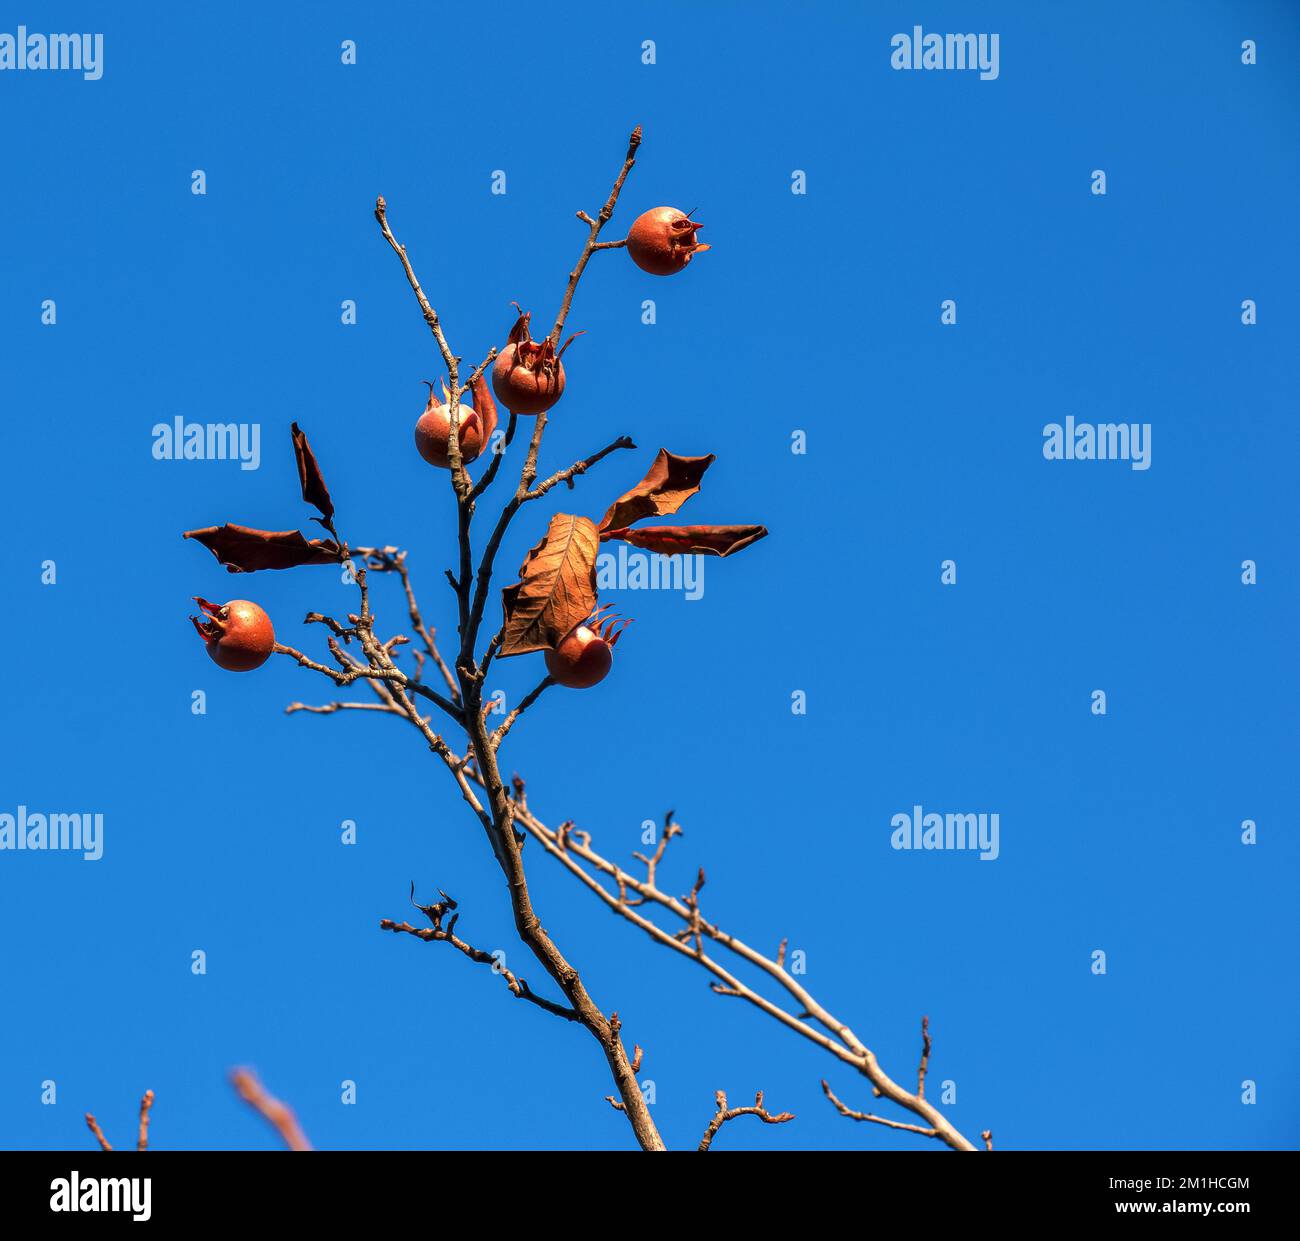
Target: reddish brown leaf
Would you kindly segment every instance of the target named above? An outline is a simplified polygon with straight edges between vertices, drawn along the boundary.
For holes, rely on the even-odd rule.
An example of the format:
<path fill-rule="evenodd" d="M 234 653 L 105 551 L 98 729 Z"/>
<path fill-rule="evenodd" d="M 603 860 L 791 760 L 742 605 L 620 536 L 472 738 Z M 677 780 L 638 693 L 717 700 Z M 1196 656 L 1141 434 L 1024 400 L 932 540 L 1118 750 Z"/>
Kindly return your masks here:
<path fill-rule="evenodd" d="M 230 572 L 249 572 L 266 569 L 283 569 L 310 564 L 331 564 L 340 562 L 340 548 L 331 540 L 308 540 L 297 530 L 278 532 L 260 530 L 229 523 L 222 525 L 185 532 L 182 537 L 194 539 L 209 549 Z"/>
<path fill-rule="evenodd" d="M 652 527 L 605 530 L 600 533 L 601 540 L 617 539 L 645 549 L 667 555 L 680 554 L 705 554 L 723 557 L 736 553 L 767 535 L 767 528 L 760 525 Z"/>
<path fill-rule="evenodd" d="M 486 427 L 488 435 L 496 427 L 498 416 L 490 385 L 485 377 L 481 375 L 474 380 L 472 387 L 474 407 L 472 412 L 476 414 L 482 426 Z M 460 415 L 462 421 L 459 433 L 463 438 L 465 412 Z"/>
<path fill-rule="evenodd" d="M 499 655 L 505 657 L 553 647 L 573 628 L 589 616 L 596 601 L 596 558 L 599 547 L 599 532 L 588 518 L 566 514 L 555 514 L 543 539 L 529 551 L 520 570 L 520 581 L 502 590 L 506 629 Z"/>
<path fill-rule="evenodd" d="M 698 457 L 679 456 L 661 448 L 654 462 L 643 480 L 634 488 L 615 501 L 600 523 L 599 530 L 622 529 L 644 517 L 668 515 L 677 512 L 681 505 L 698 492 L 703 475 L 715 458 L 714 454 Z"/>
<path fill-rule="evenodd" d="M 330 495 L 313 452 L 303 431 L 295 421 L 290 425 L 303 499 L 317 508 L 327 522 L 332 519 L 334 508 Z"/>

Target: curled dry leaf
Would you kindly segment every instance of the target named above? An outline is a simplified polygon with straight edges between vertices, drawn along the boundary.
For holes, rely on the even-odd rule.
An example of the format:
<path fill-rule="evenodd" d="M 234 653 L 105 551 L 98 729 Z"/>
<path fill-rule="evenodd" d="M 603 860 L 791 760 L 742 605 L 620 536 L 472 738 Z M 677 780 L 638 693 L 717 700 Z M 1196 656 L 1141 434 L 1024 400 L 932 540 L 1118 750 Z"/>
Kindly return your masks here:
<path fill-rule="evenodd" d="M 546 535 L 529 551 L 520 569 L 520 581 L 503 589 L 505 632 L 499 656 L 504 657 L 554 648 L 564 636 L 589 616 L 596 602 L 596 561 L 600 538 L 596 525 L 585 517 L 557 513 L 552 518 Z"/>
<path fill-rule="evenodd" d="M 601 540 L 617 539 L 660 554 L 706 554 L 724 557 L 735 553 L 767 535 L 766 527 L 759 525 L 645 527 L 629 529 L 632 523 L 644 517 L 672 514 L 700 490 L 703 475 L 715 459 L 714 455 L 691 457 L 678 455 L 661 449 L 642 482 L 612 504 L 598 527 Z"/>
<path fill-rule="evenodd" d="M 601 531 L 601 540 L 617 539 L 650 551 L 668 555 L 679 554 L 704 554 L 725 557 L 742 550 L 767 535 L 767 527 L 759 525 L 736 525 L 722 526 L 701 525 L 674 527 L 643 527 L 635 529 L 618 529 Z"/>
<path fill-rule="evenodd" d="M 331 497 L 305 433 L 293 421 L 291 431 L 303 499 L 317 508 L 327 523 L 332 519 L 334 508 Z"/>
<path fill-rule="evenodd" d="M 249 572 L 267 569 L 283 569 L 311 564 L 334 564 L 340 561 L 340 548 L 334 541 L 326 539 L 308 540 L 297 530 L 274 532 L 228 524 L 184 532 L 183 538 L 192 538 L 209 549 L 230 572 Z"/>
<path fill-rule="evenodd" d="M 641 482 L 613 503 L 598 526 L 601 531 L 622 529 L 645 517 L 672 514 L 699 491 L 703 475 L 716 458 L 713 454 L 696 457 L 680 456 L 661 448 L 653 464 Z"/>

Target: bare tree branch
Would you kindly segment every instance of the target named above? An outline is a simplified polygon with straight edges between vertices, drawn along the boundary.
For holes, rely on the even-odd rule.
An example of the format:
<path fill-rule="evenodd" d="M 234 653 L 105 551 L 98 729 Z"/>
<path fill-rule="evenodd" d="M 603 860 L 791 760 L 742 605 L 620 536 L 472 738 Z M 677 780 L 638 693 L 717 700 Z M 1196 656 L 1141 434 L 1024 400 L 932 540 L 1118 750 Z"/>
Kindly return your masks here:
<path fill-rule="evenodd" d="M 640 880 L 600 855 L 591 845 L 590 835 L 567 826 L 563 831 L 547 828 L 526 806 L 515 805 L 515 821 L 540 843 L 544 850 L 612 910 L 648 934 L 657 943 L 696 962 L 719 980 L 713 984 L 714 993 L 743 999 L 867 1077 L 875 1091 L 927 1121 L 926 1129 L 957 1151 L 977 1149 L 927 1100 L 906 1090 L 887 1075 L 872 1052 L 847 1025 L 827 1011 L 785 967 L 783 952 L 780 961 L 771 959 L 703 917 L 698 907 L 702 873 L 691 893 L 680 899 L 663 892 L 652 879 Z M 748 985 L 704 950 L 703 940 L 713 942 L 769 976 L 791 996 L 797 1006 L 797 1016 Z M 665 930 L 636 908 L 643 903 L 668 911 L 684 925 L 675 933 Z M 596 877 L 601 874 L 613 880 L 618 890 L 612 893 Z M 638 902 L 629 901 L 628 891 L 642 899 Z M 662 847 L 655 858 L 656 866 L 662 855 Z"/>
<path fill-rule="evenodd" d="M 457 597 L 459 649 L 451 666 L 437 652 L 434 630 L 424 625 L 402 554 L 393 548 L 357 548 L 365 563 L 355 573 L 362 604 L 347 626 L 314 613 L 309 619 L 331 628 L 327 644 L 336 669 L 287 646 L 275 648 L 342 687 L 363 679 L 375 694 L 377 703 L 290 704 L 289 710 L 325 714 L 356 708 L 406 717 L 448 769 L 483 828 L 507 883 L 517 934 L 562 992 L 566 1005 L 539 998 L 515 974 L 504 974 L 511 993 L 587 1029 L 601 1046 L 618 1091 L 609 1101 L 626 1115 L 643 1150 L 665 1148 L 637 1083 L 642 1052 L 626 1055 L 617 1014 L 606 1017 L 588 993 L 578 973 L 544 929 L 532 905 L 520 849 L 528 836 L 608 907 L 664 947 L 706 969 L 716 994 L 742 999 L 868 1078 L 877 1097 L 885 1096 L 926 1124 L 911 1124 L 851 1111 L 825 1090 L 842 1114 L 933 1137 L 960 1151 L 976 1149 L 924 1096 L 931 1049 L 927 1018 L 923 1022 L 923 1050 L 914 1094 L 886 1075 L 869 1047 L 819 1003 L 786 965 L 786 938 L 772 959 L 707 920 L 701 909 L 702 869 L 688 894 L 672 897 L 657 885 L 667 843 L 682 830 L 669 815 L 653 856 L 634 855 L 646 866 L 646 878 L 639 879 L 595 852 L 589 835 L 566 824 L 550 830 L 528 808 L 521 779 L 506 789 L 496 754 L 506 735 L 552 681 L 546 677 L 493 732 L 488 729 L 484 696 L 487 672 L 500 650 L 504 631 L 494 634 L 479 661 L 475 654 L 498 551 L 518 509 L 564 483 L 568 485 L 611 452 L 634 446 L 626 435 L 537 484 L 538 462 L 548 416 L 536 415 L 516 487 L 496 519 L 474 567 L 470 535 L 476 501 L 497 476 L 504 454 L 495 452 L 479 482 L 472 486 L 459 451 L 457 402 L 496 357 L 493 349 L 465 385 L 458 382 L 458 362 L 406 255 L 388 225 L 384 200 L 378 199 L 375 216 L 387 241 L 397 254 L 450 375 L 452 437 L 449 454 L 457 503 L 458 570 L 446 572 Z M 393 661 L 403 635 L 378 640 L 364 573 L 367 567 L 401 576 L 413 631 L 424 649 L 412 646 L 418 675 L 408 678 Z M 631 134 L 623 167 L 597 217 L 578 212 L 589 233 L 568 281 L 550 339 L 558 345 L 584 270 L 596 250 L 622 248 L 627 241 L 600 241 L 600 234 L 612 215 L 642 139 L 639 127 Z M 475 962 L 496 966 L 494 958 L 455 936 L 454 901 L 421 907 L 433 925 L 421 928 L 385 919 L 381 928 L 431 941 L 447 942 Z M 467 747 L 461 755 L 415 709 L 418 696 L 433 702 L 465 730 Z M 738 1115 L 758 1115 L 767 1123 L 782 1123 L 790 1117 L 765 1113 L 760 1094 L 753 1108 L 729 1109 L 720 1093 L 717 1113 L 699 1149 L 706 1149 L 723 1124 Z M 740 979 L 724 962 L 728 954 L 760 972 L 777 991 L 775 999 Z M 419 678 L 425 657 L 437 664 L 451 697 L 436 694 Z M 518 421 L 512 413 L 504 442 L 513 441 Z M 364 662 L 342 649 L 354 642 L 360 646 Z"/>

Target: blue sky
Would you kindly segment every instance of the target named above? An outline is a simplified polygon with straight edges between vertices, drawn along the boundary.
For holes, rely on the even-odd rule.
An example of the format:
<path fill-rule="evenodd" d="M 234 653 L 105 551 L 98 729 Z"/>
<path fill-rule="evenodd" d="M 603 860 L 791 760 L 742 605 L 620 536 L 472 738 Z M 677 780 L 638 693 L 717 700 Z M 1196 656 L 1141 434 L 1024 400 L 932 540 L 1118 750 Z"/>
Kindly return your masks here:
<path fill-rule="evenodd" d="M 597 1046 L 582 1032 L 512 1000 L 498 981 L 444 947 L 380 934 L 378 918 L 407 916 L 407 883 L 461 900 L 461 932 L 544 986 L 513 941 L 504 889 L 480 831 L 412 730 L 382 716 L 284 717 L 285 702 L 333 698 L 329 685 L 279 659 L 252 676 L 219 673 L 185 620 L 191 595 L 258 598 L 287 642 L 324 650 L 298 615 L 352 606 L 332 569 L 231 578 L 180 531 L 226 520 L 279 529 L 303 522 L 287 426 L 296 418 L 312 437 L 349 539 L 407 546 L 427 617 L 450 633 L 453 505 L 410 441 L 437 355 L 370 210 L 380 192 L 458 352 L 474 360 L 505 336 L 515 298 L 548 321 L 584 236 L 573 212 L 600 207 L 635 122 L 646 139 L 609 236 L 660 203 L 696 209 L 714 248 L 672 281 L 643 275 L 620 253 L 596 254 L 574 304 L 568 390 L 550 423 L 542 467 L 556 469 L 627 432 L 639 446 L 525 512 L 499 558 L 507 575 L 556 510 L 599 515 L 663 447 L 719 457 L 683 520 L 767 523 L 769 539 L 706 570 L 703 598 L 640 590 L 606 595 L 636 619 L 609 680 L 591 692 L 550 691 L 502 750 L 546 822 L 575 819 L 610 856 L 629 862 L 643 822 L 673 807 L 685 828 L 660 876 L 676 892 L 706 867 L 705 912 L 757 946 L 804 951 L 808 986 L 908 1082 L 925 1013 L 935 1038 L 930 1083 L 956 1082 L 953 1123 L 1008 1148 L 1293 1148 L 1298 1136 L 1296 941 L 1296 319 L 1300 20 L 1292 3 L 675 5 L 575 9 L 314 5 L 309 20 L 241 4 L 203 12 L 63 4 L 4 26 L 104 33 L 104 75 L 0 72 L 5 141 L 0 341 L 5 690 L 0 807 L 103 813 L 105 857 L 0 852 L 0 1147 L 85 1147 L 84 1110 L 125 1141 L 144 1087 L 156 1090 L 155 1144 L 169 1148 L 275 1145 L 225 1084 L 229 1066 L 251 1063 L 321 1147 L 630 1147 Z M 710 995 L 703 973 L 650 944 L 530 848 L 533 893 L 544 922 L 645 1057 L 668 1145 L 697 1143 L 718 1087 L 798 1114 L 793 1125 L 729 1125 L 716 1148 L 940 1148 L 833 1114 L 818 1086 L 823 1075 L 852 1107 L 870 1105 L 864 1081 L 738 1002 Z M 890 848 L 890 819 L 913 807 L 1000 814 L 1000 858 Z M 1000 76 L 890 69 L 890 36 L 914 27 L 1000 34 Z M 261 425 L 261 466 L 154 460 L 151 428 L 176 418 Z M 1151 424 L 1152 465 L 1044 460 L 1042 427 L 1075 420 Z M 497 664 L 497 682 L 514 703 L 542 674 L 534 655 Z M 394 631 L 405 617 L 393 581 L 377 586 L 380 617 Z"/>

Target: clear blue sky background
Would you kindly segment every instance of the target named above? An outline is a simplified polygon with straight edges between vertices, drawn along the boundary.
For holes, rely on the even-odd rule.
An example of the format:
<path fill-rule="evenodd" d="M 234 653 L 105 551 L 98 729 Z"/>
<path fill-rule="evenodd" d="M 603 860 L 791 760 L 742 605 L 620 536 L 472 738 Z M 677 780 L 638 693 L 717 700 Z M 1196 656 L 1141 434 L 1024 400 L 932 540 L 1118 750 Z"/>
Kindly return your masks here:
<path fill-rule="evenodd" d="M 553 470 L 627 432 L 640 446 L 526 512 L 500 558 L 507 574 L 559 508 L 599 514 L 663 446 L 719 458 L 684 519 L 767 522 L 770 539 L 707 570 L 703 600 L 655 591 L 608 596 L 638 620 L 604 686 L 546 696 L 503 751 L 546 821 L 577 820 L 610 855 L 628 861 L 642 822 L 674 806 L 685 829 L 661 875 L 675 892 L 706 866 L 705 911 L 757 945 L 804 950 L 810 988 L 909 1081 L 925 1012 L 936 1037 L 930 1083 L 957 1082 L 953 1121 L 1008 1148 L 1291 1147 L 1300 1135 L 1296 981 L 1297 254 L 1300 19 L 1295 4 L 653 4 L 582 8 L 315 5 L 294 17 L 259 6 L 31 6 L 4 27 L 105 33 L 105 76 L 5 73 L 0 313 L 3 704 L 0 807 L 104 813 L 106 857 L 0 853 L 0 1146 L 85 1147 L 84 1109 L 126 1142 L 140 1092 L 152 1086 L 159 1148 L 275 1145 L 225 1083 L 228 1066 L 253 1064 L 322 1147 L 629 1147 L 597 1047 L 446 948 L 379 933 L 378 918 L 407 916 L 407 883 L 461 900 L 463 934 L 545 984 L 513 942 L 503 886 L 478 828 L 414 733 L 383 716 L 284 717 L 285 702 L 329 699 L 330 686 L 282 660 L 242 678 L 211 665 L 185 620 L 191 594 L 261 599 L 286 640 L 324 650 L 297 617 L 351 600 L 329 568 L 232 579 L 181 530 L 229 519 L 279 529 L 303 522 L 287 429 L 295 418 L 309 431 L 351 540 L 408 545 L 428 616 L 450 632 L 452 503 L 410 439 L 436 359 L 426 328 L 370 213 L 380 192 L 458 351 L 474 360 L 505 335 L 514 297 L 549 319 L 584 234 L 573 213 L 600 207 L 636 121 L 647 137 L 610 234 L 661 202 L 697 209 L 715 249 L 671 282 L 644 276 L 620 253 L 596 255 L 574 307 L 569 390 L 552 421 L 542 465 Z M 865 1081 L 738 1002 L 711 996 L 703 974 L 616 919 L 530 847 L 534 894 L 545 923 L 645 1054 L 668 1144 L 697 1142 L 718 1087 L 798 1113 L 780 1130 L 738 1121 L 718 1148 L 938 1148 L 831 1112 L 818 1079 L 867 1107 Z M 892 851 L 889 818 L 912 807 L 1001 814 L 1001 859 Z M 1041 427 L 1067 417 L 1152 423 L 1153 467 L 1044 461 Z M 919 23 L 928 31 L 998 31 L 1001 77 L 891 71 L 890 35 Z M 261 423 L 263 467 L 154 461 L 150 428 L 175 418 Z M 536 655 L 497 665 L 512 702 L 542 674 Z M 402 627 L 395 580 L 377 586 L 381 620 Z M 1241 326 L 1242 299 L 1258 300 L 1260 324 Z M 1242 39 L 1258 40 L 1259 65 L 1240 64 Z"/>

